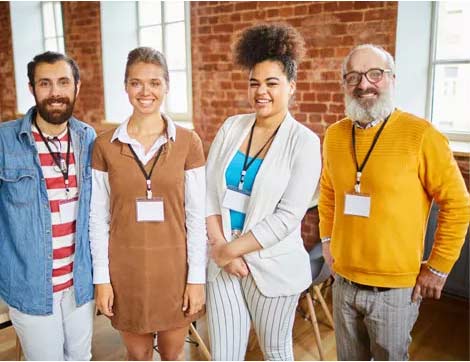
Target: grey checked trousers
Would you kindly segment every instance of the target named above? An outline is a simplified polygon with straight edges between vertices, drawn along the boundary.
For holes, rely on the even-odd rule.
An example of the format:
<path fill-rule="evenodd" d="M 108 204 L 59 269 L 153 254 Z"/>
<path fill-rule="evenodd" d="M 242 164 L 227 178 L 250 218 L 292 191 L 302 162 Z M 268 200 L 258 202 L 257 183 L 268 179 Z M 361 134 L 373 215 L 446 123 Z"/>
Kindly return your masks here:
<path fill-rule="evenodd" d="M 411 331 L 419 313 L 419 303 L 412 303 L 411 298 L 413 288 L 398 288 L 380 292 L 360 289 L 356 286 L 350 284 L 341 277 L 337 275 L 333 287 L 333 307 L 338 360 L 371 360 L 408 360 L 408 348 L 411 342 Z"/>

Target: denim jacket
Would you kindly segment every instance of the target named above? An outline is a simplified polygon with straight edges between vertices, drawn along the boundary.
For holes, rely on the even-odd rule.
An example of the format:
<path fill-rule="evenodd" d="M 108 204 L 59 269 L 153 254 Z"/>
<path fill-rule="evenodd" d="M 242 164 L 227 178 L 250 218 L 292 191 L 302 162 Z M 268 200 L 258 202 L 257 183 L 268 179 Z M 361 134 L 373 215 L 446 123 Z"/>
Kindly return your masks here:
<path fill-rule="evenodd" d="M 53 261 L 52 238 L 52 223 L 47 190 L 35 142 L 32 133 L 32 118 L 35 111 L 34 107 L 27 112 L 24 118 L 0 124 L 0 297 L 9 305 L 27 314 L 36 315 L 50 315 L 53 311 L 53 297 L 52 274 Z M 79 192 L 79 202 L 76 226 L 75 251 L 73 267 L 73 280 L 77 306 L 82 305 L 93 299 L 92 267 L 88 231 L 91 192 L 91 156 L 93 144 L 96 134 L 92 127 L 72 117 L 69 121 L 71 136 L 76 163 Z"/>

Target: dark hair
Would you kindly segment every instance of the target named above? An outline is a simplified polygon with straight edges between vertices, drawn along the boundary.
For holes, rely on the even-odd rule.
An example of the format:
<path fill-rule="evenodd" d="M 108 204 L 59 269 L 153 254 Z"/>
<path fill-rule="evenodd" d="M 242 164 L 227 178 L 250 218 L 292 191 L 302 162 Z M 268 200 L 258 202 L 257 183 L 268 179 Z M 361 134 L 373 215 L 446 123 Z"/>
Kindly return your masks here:
<path fill-rule="evenodd" d="M 127 82 L 129 69 L 133 64 L 140 62 L 154 64 L 159 66 L 163 69 L 164 75 L 164 79 L 169 87 L 169 73 L 167 63 L 165 58 L 163 54 L 157 50 L 153 48 L 149 47 L 138 47 L 129 52 L 126 65 L 125 74 L 125 82 Z"/>
<path fill-rule="evenodd" d="M 280 23 L 276 24 L 263 24 L 251 27 L 242 31 L 238 36 L 233 46 L 235 58 L 235 62 L 244 68 L 251 69 L 257 64 L 266 60 L 279 61 L 283 66 L 283 70 L 286 75 L 288 80 L 295 80 L 297 76 L 297 64 L 301 61 L 305 51 L 305 42 L 301 34 L 294 28 L 287 24 Z"/>
<path fill-rule="evenodd" d="M 61 53 L 49 51 L 36 55 L 28 64 L 27 67 L 27 73 L 30 85 L 34 87 L 34 79 L 36 66 L 41 63 L 46 63 L 53 64 L 59 61 L 64 61 L 68 63 L 72 70 L 73 75 L 76 87 L 80 79 L 80 71 L 78 66 L 76 62 L 71 58 Z"/>

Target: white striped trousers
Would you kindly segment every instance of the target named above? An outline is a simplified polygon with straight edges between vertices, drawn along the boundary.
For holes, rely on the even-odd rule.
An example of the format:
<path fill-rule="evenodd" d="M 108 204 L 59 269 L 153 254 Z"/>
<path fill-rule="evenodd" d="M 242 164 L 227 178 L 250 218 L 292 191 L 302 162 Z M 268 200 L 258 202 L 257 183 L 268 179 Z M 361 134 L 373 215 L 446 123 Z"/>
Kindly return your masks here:
<path fill-rule="evenodd" d="M 212 356 L 213 360 L 225 360 L 240 361 L 244 360 L 250 331 L 250 321 L 253 322 L 260 346 L 266 360 L 275 361 L 282 361 L 293 360 L 292 330 L 294 321 L 296 308 L 300 294 L 288 296 L 269 298 L 260 293 L 250 273 L 246 278 L 240 279 L 222 270 L 213 282 L 207 283 L 207 303 L 208 325 Z"/>

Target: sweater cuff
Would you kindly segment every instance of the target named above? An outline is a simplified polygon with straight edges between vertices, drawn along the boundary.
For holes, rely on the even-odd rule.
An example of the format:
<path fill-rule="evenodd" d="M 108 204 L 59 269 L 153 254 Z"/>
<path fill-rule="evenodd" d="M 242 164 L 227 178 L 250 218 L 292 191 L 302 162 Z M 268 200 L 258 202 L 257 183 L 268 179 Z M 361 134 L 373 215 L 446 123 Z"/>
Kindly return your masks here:
<path fill-rule="evenodd" d="M 437 270 L 442 273 L 449 274 L 455 262 L 456 261 L 450 261 L 437 255 L 433 254 L 432 254 L 428 260 L 427 264 L 434 269 Z"/>
<path fill-rule="evenodd" d="M 102 267 L 94 267 L 93 270 L 93 284 L 105 284 L 110 283 L 109 268 L 105 266 L 100 266 Z"/>
<path fill-rule="evenodd" d="M 327 237 L 331 237 L 333 232 L 333 225 L 332 223 L 320 222 L 319 225 L 319 230 L 320 238 L 322 239 Z"/>
<path fill-rule="evenodd" d="M 205 284 L 206 282 L 206 269 L 205 265 L 197 266 L 192 265 L 194 266 L 189 265 L 188 268 L 188 272 L 187 283 L 190 284 Z"/>
<path fill-rule="evenodd" d="M 431 273 L 441 278 L 446 278 L 448 277 L 448 273 L 443 273 L 433 268 L 428 264 L 426 264 L 426 266 Z"/>

